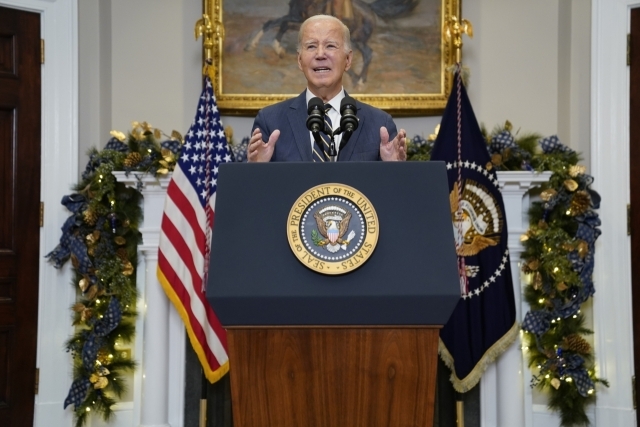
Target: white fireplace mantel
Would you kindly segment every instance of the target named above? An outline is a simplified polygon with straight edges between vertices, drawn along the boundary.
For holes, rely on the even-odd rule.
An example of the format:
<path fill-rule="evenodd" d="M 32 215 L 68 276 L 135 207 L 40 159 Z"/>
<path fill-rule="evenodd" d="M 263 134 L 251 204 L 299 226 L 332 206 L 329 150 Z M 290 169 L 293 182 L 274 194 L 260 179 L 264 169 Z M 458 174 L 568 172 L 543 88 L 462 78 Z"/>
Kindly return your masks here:
<path fill-rule="evenodd" d="M 115 172 L 117 180 L 131 187 L 142 186 L 144 220 L 140 228 L 143 241 L 139 248 L 140 260 L 137 278 L 140 296 L 139 305 L 140 315 L 136 324 L 136 341 L 133 353 L 140 365 L 134 376 L 132 405 L 122 404 L 122 410 L 133 410 L 134 425 L 142 427 L 182 427 L 184 406 L 185 329 L 176 311 L 171 305 L 156 277 L 158 241 L 166 191 L 170 177 L 159 178 Z M 529 385 L 530 374 L 518 339 L 497 361 L 488 368 L 481 380 L 481 427 L 515 426 L 542 427 L 542 423 L 536 421 L 536 411 Z M 523 248 L 519 238 L 528 228 L 527 212 L 530 204 L 529 190 L 548 180 L 552 173 L 510 172 L 499 172 L 498 177 L 504 201 L 509 234 L 508 246 L 510 251 L 518 322 L 522 322 L 523 314 L 528 309 L 523 299 L 518 264 Z M 545 420 L 549 419 L 550 414 L 544 413 Z"/>

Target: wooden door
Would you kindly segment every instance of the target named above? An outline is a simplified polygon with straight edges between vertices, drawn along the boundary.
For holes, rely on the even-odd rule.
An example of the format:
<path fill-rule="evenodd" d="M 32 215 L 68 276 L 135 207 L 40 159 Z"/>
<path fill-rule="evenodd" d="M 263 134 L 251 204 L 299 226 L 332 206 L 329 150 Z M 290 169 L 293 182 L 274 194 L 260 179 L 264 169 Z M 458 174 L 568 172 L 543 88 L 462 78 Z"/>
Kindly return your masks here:
<path fill-rule="evenodd" d="M 36 343 L 38 303 L 38 293 L 40 182 L 41 101 L 40 78 L 40 18 L 38 14 L 0 7 L 0 426 L 29 426 L 33 424 L 36 365 Z"/>

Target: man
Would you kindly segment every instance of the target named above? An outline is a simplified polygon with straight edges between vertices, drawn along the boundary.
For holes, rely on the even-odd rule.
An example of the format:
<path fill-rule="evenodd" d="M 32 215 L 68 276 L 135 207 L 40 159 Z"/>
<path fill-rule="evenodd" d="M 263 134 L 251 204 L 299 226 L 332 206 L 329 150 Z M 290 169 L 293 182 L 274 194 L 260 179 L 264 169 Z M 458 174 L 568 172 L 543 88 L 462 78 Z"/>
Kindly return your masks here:
<path fill-rule="evenodd" d="M 342 83 L 342 75 L 351 67 L 352 53 L 349 29 L 334 16 L 318 15 L 309 18 L 301 26 L 298 38 L 298 64 L 307 81 L 307 90 L 297 97 L 262 109 L 256 117 L 248 148 L 248 162 L 286 161 L 319 161 L 318 148 L 310 132 L 306 127 L 308 101 L 314 97 L 320 97 L 325 104 L 330 104 L 332 108 L 327 113 L 334 130 L 339 126 L 340 115 L 339 110 L 341 101 L 345 95 Z M 358 128 L 338 154 L 338 160 L 345 161 L 375 160 L 396 161 L 406 159 L 406 132 L 402 128 L 398 133 L 390 115 L 376 108 L 360 102 L 356 102 L 359 124 Z M 335 139 L 336 147 L 340 145 L 341 135 L 337 135 Z"/>

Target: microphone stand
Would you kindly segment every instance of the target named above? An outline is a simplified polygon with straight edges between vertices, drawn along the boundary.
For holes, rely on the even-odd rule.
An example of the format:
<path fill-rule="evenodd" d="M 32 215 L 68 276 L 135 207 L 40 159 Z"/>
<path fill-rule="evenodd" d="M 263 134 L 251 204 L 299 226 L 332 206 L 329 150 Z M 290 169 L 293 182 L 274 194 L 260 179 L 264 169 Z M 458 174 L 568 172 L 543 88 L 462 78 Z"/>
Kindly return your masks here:
<path fill-rule="evenodd" d="M 332 162 L 337 162 L 337 158 L 338 154 L 336 149 L 334 137 L 336 135 L 340 133 L 338 132 L 332 132 L 330 136 L 330 140 L 329 151 L 328 156 L 329 154 L 329 160 Z M 339 132 L 339 128 L 335 130 Z"/>
<path fill-rule="evenodd" d="M 344 130 L 339 126 L 330 136 L 329 156 L 332 162 L 337 162 L 338 158 L 338 151 L 337 153 L 334 137 L 343 133 L 344 132 L 340 145 L 340 149 L 342 149 L 348 140 L 351 135 L 348 131 Z"/>

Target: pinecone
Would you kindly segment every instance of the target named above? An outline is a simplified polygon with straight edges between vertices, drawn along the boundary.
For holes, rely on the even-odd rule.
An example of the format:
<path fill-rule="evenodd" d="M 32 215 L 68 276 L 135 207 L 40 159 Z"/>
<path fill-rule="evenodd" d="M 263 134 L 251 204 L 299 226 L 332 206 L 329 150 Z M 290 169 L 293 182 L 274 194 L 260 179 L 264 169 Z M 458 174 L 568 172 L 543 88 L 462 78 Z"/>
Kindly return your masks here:
<path fill-rule="evenodd" d="M 526 260 L 528 261 L 522 263 L 521 270 L 526 274 L 530 274 L 538 270 L 540 265 L 540 264 L 539 260 L 535 259 L 530 259 L 532 260 Z"/>
<path fill-rule="evenodd" d="M 576 192 L 573 197 L 571 201 L 570 208 L 572 216 L 577 216 L 582 214 L 586 212 L 589 208 L 591 204 L 591 199 L 589 195 L 586 191 L 582 190 Z"/>
<path fill-rule="evenodd" d="M 581 354 L 586 355 L 591 353 L 591 347 L 589 343 L 583 338 L 577 334 L 572 334 L 564 338 L 564 342 L 563 347 L 567 350 L 577 353 Z"/>
<path fill-rule="evenodd" d="M 128 261 L 128 259 L 127 250 L 124 248 L 120 248 L 116 250 L 116 255 L 124 262 Z"/>
<path fill-rule="evenodd" d="M 88 209 L 83 212 L 83 217 L 85 222 L 90 226 L 94 226 L 96 223 L 98 218 L 98 214 L 94 211 L 92 209 Z"/>
<path fill-rule="evenodd" d="M 134 167 L 139 164 L 142 160 L 142 156 L 137 152 L 132 152 L 127 155 L 127 156 L 123 162 L 124 166 L 130 168 Z"/>

